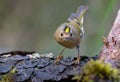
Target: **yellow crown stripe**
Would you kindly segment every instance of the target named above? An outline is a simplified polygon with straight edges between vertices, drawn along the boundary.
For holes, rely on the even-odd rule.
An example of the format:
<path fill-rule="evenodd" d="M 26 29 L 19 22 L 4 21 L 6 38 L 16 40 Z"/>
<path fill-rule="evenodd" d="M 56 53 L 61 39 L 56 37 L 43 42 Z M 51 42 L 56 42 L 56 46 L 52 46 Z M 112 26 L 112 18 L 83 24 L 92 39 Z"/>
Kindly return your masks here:
<path fill-rule="evenodd" d="M 65 32 L 68 33 L 70 32 L 70 28 L 67 26 L 66 25 Z"/>

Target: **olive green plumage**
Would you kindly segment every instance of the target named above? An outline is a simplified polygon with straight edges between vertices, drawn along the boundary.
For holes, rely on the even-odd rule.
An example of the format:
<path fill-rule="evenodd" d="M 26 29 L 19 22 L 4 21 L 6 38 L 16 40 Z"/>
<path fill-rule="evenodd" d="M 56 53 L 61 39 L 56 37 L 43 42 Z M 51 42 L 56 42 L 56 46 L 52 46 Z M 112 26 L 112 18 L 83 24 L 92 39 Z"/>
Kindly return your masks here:
<path fill-rule="evenodd" d="M 67 48 L 73 48 L 79 45 L 82 37 L 84 33 L 83 24 L 83 16 L 88 7 L 86 6 L 80 6 L 77 11 L 77 13 L 70 14 L 72 15 L 69 17 L 67 22 L 62 24 L 62 25 L 59 26 L 54 34 L 55 40 L 63 46 Z M 65 32 L 66 28 L 67 30 L 69 27 L 69 32 Z"/>
<path fill-rule="evenodd" d="M 76 13 L 72 13 L 70 17 L 68 18 L 67 22 L 64 23 L 59 26 L 55 32 L 54 35 L 55 40 L 65 48 L 71 48 L 69 49 L 73 48 L 77 48 L 78 52 L 78 57 L 79 55 L 79 45 L 84 34 L 83 21 L 84 18 L 83 17 L 85 13 L 88 8 L 87 6 L 80 6 L 77 11 Z M 64 51 L 63 49 L 62 52 Z"/>

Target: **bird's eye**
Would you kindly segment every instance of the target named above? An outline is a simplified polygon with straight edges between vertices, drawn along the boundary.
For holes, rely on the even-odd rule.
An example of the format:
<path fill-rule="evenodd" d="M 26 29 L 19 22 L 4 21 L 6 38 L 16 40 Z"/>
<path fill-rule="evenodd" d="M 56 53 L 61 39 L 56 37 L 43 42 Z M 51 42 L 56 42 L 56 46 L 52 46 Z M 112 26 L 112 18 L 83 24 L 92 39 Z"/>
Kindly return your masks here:
<path fill-rule="evenodd" d="M 71 38 L 72 37 L 72 33 L 70 33 Z"/>
<path fill-rule="evenodd" d="M 61 33 L 61 36 L 63 36 L 63 33 Z"/>

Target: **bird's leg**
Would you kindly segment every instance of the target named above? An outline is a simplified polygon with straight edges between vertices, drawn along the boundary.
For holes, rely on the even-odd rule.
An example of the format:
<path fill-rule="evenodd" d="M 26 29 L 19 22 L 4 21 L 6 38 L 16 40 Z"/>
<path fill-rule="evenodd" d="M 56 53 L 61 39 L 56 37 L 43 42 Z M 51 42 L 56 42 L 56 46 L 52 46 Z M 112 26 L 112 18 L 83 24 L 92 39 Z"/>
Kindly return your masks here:
<path fill-rule="evenodd" d="M 55 61 L 55 63 L 58 63 L 63 57 L 63 55 L 62 54 L 65 49 L 66 48 L 63 48 L 60 53 L 57 57 Z"/>
<path fill-rule="evenodd" d="M 76 61 L 74 62 L 76 63 L 80 63 L 80 47 L 79 44 L 76 48 L 78 53 L 78 56 Z"/>

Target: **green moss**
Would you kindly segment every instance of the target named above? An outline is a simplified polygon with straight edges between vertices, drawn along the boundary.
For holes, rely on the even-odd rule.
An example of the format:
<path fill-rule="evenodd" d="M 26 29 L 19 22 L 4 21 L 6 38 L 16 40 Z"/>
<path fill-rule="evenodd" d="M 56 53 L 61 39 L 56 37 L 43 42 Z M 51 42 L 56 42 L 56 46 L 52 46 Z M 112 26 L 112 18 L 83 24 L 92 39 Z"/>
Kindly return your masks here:
<path fill-rule="evenodd" d="M 114 82 L 120 82 L 120 71 L 117 69 L 113 68 L 110 64 L 105 64 L 107 63 L 102 62 L 99 60 L 93 61 L 95 60 L 90 60 L 83 68 L 82 73 L 78 75 L 77 74 L 74 78 L 73 76 L 73 80 L 77 80 L 79 82 L 97 82 L 95 81 L 100 82 L 106 81 L 105 82 L 112 80 L 110 81 Z"/>
<path fill-rule="evenodd" d="M 14 74 L 16 73 L 16 69 L 14 68 L 10 70 L 7 74 L 3 75 L 2 76 L 2 80 L 1 78 L 0 82 L 14 82 Z"/>

